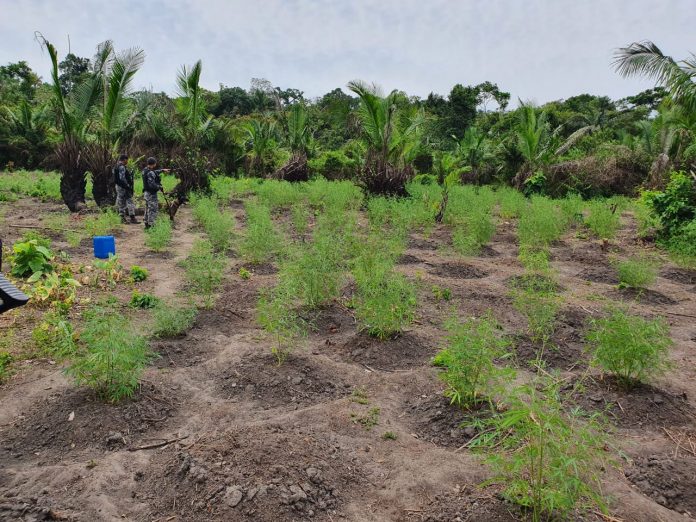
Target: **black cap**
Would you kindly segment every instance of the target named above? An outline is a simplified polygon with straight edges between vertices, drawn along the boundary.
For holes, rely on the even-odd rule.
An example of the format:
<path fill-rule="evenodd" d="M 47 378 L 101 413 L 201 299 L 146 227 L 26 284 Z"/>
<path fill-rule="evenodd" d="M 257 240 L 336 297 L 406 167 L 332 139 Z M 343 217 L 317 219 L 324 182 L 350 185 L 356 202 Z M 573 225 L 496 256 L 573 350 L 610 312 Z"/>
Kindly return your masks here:
<path fill-rule="evenodd" d="M 157 164 L 157 162 L 156 158 L 152 157 L 149 157 L 147 160 L 147 165 L 153 165 Z"/>
<path fill-rule="evenodd" d="M 120 160 L 118 161 L 127 161 L 128 159 L 128 155 L 126 154 L 121 154 L 118 159 Z"/>

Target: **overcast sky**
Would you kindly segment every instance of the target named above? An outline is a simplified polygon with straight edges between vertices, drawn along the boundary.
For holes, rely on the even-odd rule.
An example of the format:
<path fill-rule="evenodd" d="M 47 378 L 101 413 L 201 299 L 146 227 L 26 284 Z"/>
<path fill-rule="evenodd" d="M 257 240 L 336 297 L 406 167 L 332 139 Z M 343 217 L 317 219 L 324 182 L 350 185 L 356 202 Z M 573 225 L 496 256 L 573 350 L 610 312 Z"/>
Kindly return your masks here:
<path fill-rule="evenodd" d="M 387 91 L 396 88 L 424 97 L 431 91 L 446 95 L 455 83 L 476 84 L 490 79 L 516 98 L 541 103 L 586 92 L 620 98 L 653 86 L 651 81 L 621 78 L 610 66 L 614 49 L 638 40 L 649 39 L 675 58 L 686 58 L 690 51 L 696 52 L 696 0 L 297 0 L 59 0 L 0 0 L 0 65 L 25 59 L 44 79 L 48 78 L 49 59 L 34 39 L 34 31 L 39 31 L 58 48 L 60 58 L 68 52 L 68 34 L 73 54 L 91 57 L 98 42 L 111 38 L 118 49 L 137 45 L 146 51 L 146 60 L 134 85 L 173 93 L 175 74 L 180 65 L 203 59 L 202 85 L 216 91 L 220 83 L 248 88 L 252 77 L 266 78 L 282 88 L 295 87 L 313 98 L 357 78 L 378 83 Z"/>

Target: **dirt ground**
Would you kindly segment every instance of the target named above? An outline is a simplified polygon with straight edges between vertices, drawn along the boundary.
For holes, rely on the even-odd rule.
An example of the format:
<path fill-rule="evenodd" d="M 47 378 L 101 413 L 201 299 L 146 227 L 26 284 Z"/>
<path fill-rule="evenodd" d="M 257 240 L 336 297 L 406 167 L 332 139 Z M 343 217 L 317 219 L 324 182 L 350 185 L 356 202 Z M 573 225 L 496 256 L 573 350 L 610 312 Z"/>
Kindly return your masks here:
<path fill-rule="evenodd" d="M 447 231 L 438 228 L 428 237 L 414 233 L 398 268 L 419 284 L 419 306 L 416 322 L 399 338 L 380 343 L 359 332 L 350 310 L 339 301 L 314 316 L 314 330 L 283 366 L 275 367 L 265 335 L 254 320 L 258 290 L 275 282 L 274 266 L 261 267 L 246 281 L 237 276 L 241 260 L 232 258 L 225 285 L 213 309 L 201 312 L 193 328 L 180 338 L 152 342 L 160 357 L 148 368 L 137 396 L 118 405 L 103 405 L 88 390 L 74 387 L 51 360 L 26 360 L 0 391 L 0 520 L 261 521 L 506 521 L 519 520 L 523 514 L 500 498 L 498 486 L 478 487 L 490 474 L 480 458 L 464 446 L 476 433 L 460 426 L 466 415 L 448 404 L 430 360 L 442 342 L 442 321 L 454 307 L 461 316 L 482 314 L 490 308 L 508 333 L 517 337 L 516 363 L 524 373 L 533 348 L 524 334 L 525 322 L 509 298 L 510 282 L 525 272 L 519 263 L 513 223 L 501 223 L 491 244 L 479 257 L 460 259 L 446 247 Z M 623 453 L 617 469 L 607 469 L 605 484 L 613 520 L 644 522 L 686 520 L 696 516 L 696 451 L 686 442 L 696 431 L 696 273 L 666 263 L 650 293 L 639 298 L 616 288 L 616 274 L 609 264 L 610 255 L 624 256 L 652 247 L 638 242 L 632 218 L 626 214 L 620 236 L 607 247 L 569 233 L 553 247 L 553 263 L 564 304 L 547 362 L 571 382 L 589 369 L 582 345 L 587 321 L 611 302 L 629 302 L 634 312 L 647 317 L 664 316 L 672 327 L 674 368 L 665 378 L 628 393 L 596 374 L 583 391 L 566 399 L 589 409 L 606 410 L 614 425 L 612 441 Z M 198 234 L 185 207 L 180 213 L 170 256 L 150 254 L 142 244 L 142 227 L 126 226 L 116 239 L 123 265 L 139 264 L 151 271 L 143 289 L 172 300 L 182 288 L 182 273 L 176 262 L 184 257 Z M 40 225 L 40 217 L 61 207 L 25 199 L 6 206 L 6 224 Z M 76 249 L 55 241 L 77 261 L 89 261 L 89 244 Z M 437 301 L 432 292 L 433 284 L 452 291 L 452 301 Z M 0 333 L 23 318 L 16 314 L 0 319 Z M 6 227 L 2 232 L 9 243 L 25 230 Z M 604 520 L 597 513 L 576 520 Z M 130 288 L 115 292 L 125 301 Z M 241 219 L 244 210 L 233 208 Z"/>

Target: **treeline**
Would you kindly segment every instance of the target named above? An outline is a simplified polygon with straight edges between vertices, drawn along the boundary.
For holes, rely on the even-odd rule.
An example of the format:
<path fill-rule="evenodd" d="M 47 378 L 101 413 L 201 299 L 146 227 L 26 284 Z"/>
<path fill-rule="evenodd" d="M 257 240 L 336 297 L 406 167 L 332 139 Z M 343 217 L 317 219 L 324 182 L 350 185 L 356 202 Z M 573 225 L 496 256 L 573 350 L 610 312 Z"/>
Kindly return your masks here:
<path fill-rule="evenodd" d="M 52 61 L 52 77 L 44 83 L 24 61 L 0 66 L 0 168 L 58 169 L 62 174 L 61 191 L 66 204 L 74 211 L 84 206 L 87 178 L 93 181 L 93 197 L 100 206 L 112 205 L 115 197 L 110 170 L 117 152 L 126 151 L 137 165 L 144 155 L 157 154 L 164 165 L 175 169 L 180 182 L 175 192 L 183 202 L 191 190 L 206 189 L 209 175 L 241 175 L 301 180 L 317 175 L 332 179 L 357 179 L 369 192 L 400 194 L 406 181 L 418 175 L 426 182 L 442 181 L 454 171 L 462 181 L 475 184 L 498 183 L 513 185 L 528 193 L 537 192 L 557 196 L 573 191 L 587 197 L 634 193 L 641 184 L 663 189 L 672 170 L 688 170 L 696 164 L 696 113 L 673 84 L 641 65 L 632 46 L 618 52 L 616 65 L 620 73 L 654 75 L 661 81 L 657 87 L 620 100 L 585 94 L 536 106 L 520 102 L 517 108 L 509 110 L 510 95 L 491 82 L 470 86 L 456 84 L 446 96 L 433 93 L 424 99 L 399 91 L 383 94 L 378 87 L 357 81 L 310 100 L 297 88 L 279 88 L 266 79 L 252 79 L 250 89 L 220 85 L 216 92 L 201 88 L 202 62 L 181 69 L 176 76 L 177 95 L 132 90 L 133 81 L 146 56 L 140 49 L 116 51 L 110 41 L 99 44 L 92 59 L 69 54 L 61 59 L 53 45 L 39 37 Z"/>

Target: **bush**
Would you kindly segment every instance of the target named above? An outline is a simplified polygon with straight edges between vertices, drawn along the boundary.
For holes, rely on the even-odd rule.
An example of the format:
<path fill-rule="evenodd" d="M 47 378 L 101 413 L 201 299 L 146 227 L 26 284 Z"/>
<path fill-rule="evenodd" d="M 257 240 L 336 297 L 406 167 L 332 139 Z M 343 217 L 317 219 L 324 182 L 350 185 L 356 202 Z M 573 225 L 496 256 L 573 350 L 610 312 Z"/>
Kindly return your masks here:
<path fill-rule="evenodd" d="M 630 387 L 636 383 L 661 374 L 669 367 L 668 352 L 673 343 L 669 335 L 669 327 L 663 319 L 649 320 L 629 315 L 623 310 L 615 309 L 605 318 L 593 320 L 587 339 L 596 365 L 617 377 L 622 385 Z"/>
<path fill-rule="evenodd" d="M 257 319 L 264 330 L 273 336 L 274 341 L 271 348 L 271 352 L 275 356 L 278 365 L 282 365 L 290 354 L 298 341 L 306 334 L 306 323 L 297 313 L 294 306 L 294 297 L 291 289 L 283 285 L 279 285 L 271 290 L 266 289 L 262 291 L 257 308 L 258 312 Z"/>
<path fill-rule="evenodd" d="M 462 322 L 452 319 L 445 324 L 448 331 L 447 346 L 434 357 L 434 364 L 444 369 L 438 376 L 448 387 L 445 394 L 453 404 L 465 407 L 471 406 L 486 397 L 490 398 L 503 375 L 509 375 L 510 372 L 496 367 L 495 360 L 505 356 L 509 343 L 499 335 L 500 327 L 489 312 L 480 318 L 472 318 Z"/>
<path fill-rule="evenodd" d="M 175 307 L 159 302 L 153 309 L 154 324 L 153 333 L 155 337 L 162 338 L 174 337 L 182 334 L 192 327 L 195 321 L 197 314 L 196 306 Z"/>
<path fill-rule="evenodd" d="M 131 278 L 132 282 L 141 282 L 146 280 L 148 276 L 148 271 L 144 268 L 137 265 L 133 265 L 130 270 Z"/>
<path fill-rule="evenodd" d="M 696 190 L 694 186 L 694 182 L 689 175 L 683 172 L 672 172 L 670 181 L 663 192 L 647 192 L 643 194 L 643 198 L 659 217 L 662 224 L 665 235 L 672 236 L 685 224 L 696 218 Z"/>
<path fill-rule="evenodd" d="M 468 216 L 462 225 L 457 226 L 452 233 L 452 241 L 454 249 L 460 254 L 466 256 L 477 255 L 485 245 L 489 243 L 496 231 L 496 226 L 489 213 L 481 213 Z"/>
<path fill-rule="evenodd" d="M 696 219 L 695 219 L 680 228 L 679 233 L 668 239 L 667 243 L 667 247 L 671 255 L 679 262 L 686 264 L 696 265 Z"/>
<path fill-rule="evenodd" d="M 623 261 L 617 263 L 617 269 L 619 277 L 619 284 L 620 288 L 625 288 L 644 289 L 650 286 L 655 282 L 657 275 L 657 266 L 654 260 L 644 257 L 634 257 L 627 260 Z"/>
<path fill-rule="evenodd" d="M 611 239 L 615 237 L 617 231 L 620 227 L 620 213 L 616 203 L 611 203 L 608 201 L 599 200 L 590 202 L 588 217 L 585 219 L 585 223 L 595 235 L 601 239 Z"/>
<path fill-rule="evenodd" d="M 77 385 L 85 385 L 95 390 L 99 396 L 111 402 L 116 402 L 133 394 L 137 387 L 143 371 L 151 356 L 147 341 L 143 336 L 137 334 L 129 324 L 129 321 L 114 309 L 94 308 L 85 314 L 86 321 L 80 336 L 80 342 L 85 348 L 84 352 L 75 357 L 71 365 L 66 369 L 66 373 L 75 379 Z"/>
<path fill-rule="evenodd" d="M 172 239 L 172 225 L 170 219 L 157 219 L 151 227 L 145 231 L 145 245 L 154 252 L 162 252 L 168 247 Z"/>
<path fill-rule="evenodd" d="M 142 293 L 136 290 L 135 289 L 132 293 L 131 299 L 128 305 L 134 308 L 147 309 L 153 308 L 158 304 L 159 300 L 158 298 L 150 294 L 146 293 Z"/>
<path fill-rule="evenodd" d="M 338 180 L 354 178 L 357 172 L 359 166 L 356 160 L 348 157 L 343 151 L 339 150 L 321 152 L 317 157 L 309 160 L 308 165 L 311 175 L 318 175 L 330 180 Z"/>
<path fill-rule="evenodd" d="M 560 211 L 553 201 L 543 197 L 536 196 L 531 198 L 531 203 L 522 212 L 518 224 L 518 235 L 521 247 L 523 245 L 537 248 L 549 246 L 552 242 L 560 238 L 565 230 L 566 223 L 562 216 Z"/>
<path fill-rule="evenodd" d="M 263 205 L 249 201 L 246 205 L 247 220 L 245 236 L 240 245 L 240 252 L 243 258 L 248 262 L 254 264 L 260 264 L 271 260 L 280 249 L 280 239 L 274 227 L 271 217 L 269 208 Z"/>
<path fill-rule="evenodd" d="M 526 317 L 528 324 L 528 332 L 533 341 L 541 344 L 543 349 L 550 340 L 555 330 L 556 318 L 559 306 L 558 297 L 551 292 L 539 288 L 530 287 L 518 290 L 514 293 L 514 306 L 516 310 Z"/>
<path fill-rule="evenodd" d="M 32 239 L 27 241 L 15 243 L 13 247 L 12 267 L 11 274 L 18 277 L 29 277 L 30 282 L 38 281 L 43 275 L 53 271 L 53 265 L 50 263 L 54 256 L 47 246 L 40 244 L 38 239 Z"/>
<path fill-rule="evenodd" d="M 542 393 L 535 388 L 544 386 L 535 382 L 515 389 L 507 396 L 504 412 L 485 423 L 483 432 L 471 446 L 487 447 L 490 452 L 487 459 L 494 469 L 495 478 L 504 484 L 504 496 L 531 511 L 531 519 L 536 522 L 542 520 L 574 520 L 577 508 L 591 509 L 598 505 L 603 508 L 604 503 L 600 491 L 600 474 L 605 465 L 604 457 L 606 438 L 596 417 L 587 418 L 574 411 L 566 415 L 555 388 Z"/>
<path fill-rule="evenodd" d="M 224 271 L 227 264 L 225 258 L 213 251 L 212 244 L 207 240 L 197 240 L 193 246 L 191 252 L 183 264 L 186 271 L 186 278 L 190 290 L 203 298 L 204 306 L 208 308 L 212 307 L 214 300 L 214 293 L 221 284 L 224 276 Z"/>
<path fill-rule="evenodd" d="M 91 237 L 110 234 L 120 229 L 121 225 L 121 219 L 119 215 L 111 209 L 104 212 L 100 212 L 97 216 L 88 217 L 84 222 L 84 227 L 87 235 Z"/>
<path fill-rule="evenodd" d="M 411 283 L 401 274 L 389 270 L 380 274 L 374 274 L 371 278 L 357 280 L 358 288 L 354 303 L 356 315 L 363 329 L 370 335 L 382 340 L 393 337 L 402 332 L 404 327 L 411 323 L 415 317 L 416 301 L 415 289 Z"/>

